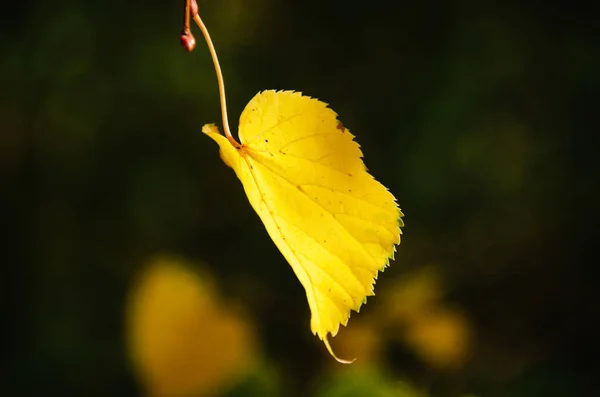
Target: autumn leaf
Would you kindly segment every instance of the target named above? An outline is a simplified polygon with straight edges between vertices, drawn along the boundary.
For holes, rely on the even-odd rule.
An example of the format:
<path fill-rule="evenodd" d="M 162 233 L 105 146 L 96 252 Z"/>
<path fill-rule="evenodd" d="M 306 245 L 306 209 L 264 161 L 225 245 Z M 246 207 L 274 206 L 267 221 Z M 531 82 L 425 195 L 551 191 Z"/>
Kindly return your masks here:
<path fill-rule="evenodd" d="M 168 396 L 172 397 L 203 396 L 219 394 L 236 383 L 248 373 L 255 358 L 253 333 L 249 323 L 238 314 L 230 310 L 217 298 L 215 289 L 208 277 L 193 270 L 181 260 L 167 256 L 161 256 L 152 260 L 142 271 L 130 290 L 126 313 L 126 332 L 128 349 L 136 375 L 149 396 Z"/>
<path fill-rule="evenodd" d="M 395 244 L 399 245 L 403 215 L 397 205 L 394 196 L 368 173 L 362 161 L 362 153 L 352 134 L 337 119 L 337 115 L 322 102 L 297 92 L 268 90 L 258 94 L 251 100 L 241 115 L 239 129 L 240 145 L 220 134 L 215 124 L 205 125 L 202 130 L 219 144 L 222 160 L 234 170 L 241 182 L 252 206 L 263 222 L 269 235 L 289 263 L 305 289 L 311 313 L 311 329 L 325 344 L 330 353 L 337 359 L 328 342 L 328 334 L 336 336 L 340 324 L 346 325 L 352 309 L 357 312 L 368 296 L 372 295 L 377 274 L 387 266 L 395 251 Z"/>
<path fill-rule="evenodd" d="M 305 289 L 311 313 L 311 329 L 325 344 L 331 355 L 341 362 L 348 363 L 335 357 L 328 340 L 328 335 L 336 336 L 340 324 L 347 325 L 351 310 L 358 311 L 368 296 L 374 295 L 373 289 L 377 274 L 387 266 L 395 251 L 395 245 L 400 243 L 401 212 L 393 195 L 370 175 L 362 161 L 362 153 L 352 134 L 337 119 L 337 115 L 322 102 L 292 91 L 265 91 L 256 95 L 246 107 L 241 116 L 239 128 L 240 145 L 231 134 L 228 121 L 224 80 L 216 52 L 208 30 L 198 13 L 198 6 L 195 0 L 186 0 L 184 23 L 180 39 L 186 50 L 190 52 L 195 41 L 190 30 L 190 16 L 200 29 L 207 43 L 216 70 L 224 132 L 222 136 L 214 124 L 205 125 L 202 130 L 219 144 L 222 160 L 236 171 L 251 204 L 263 222 L 268 233 L 289 263 Z"/>
<path fill-rule="evenodd" d="M 392 340 L 403 343 L 412 350 L 425 362 L 437 370 L 454 370 L 461 367 L 466 361 L 472 347 L 472 326 L 467 316 L 457 307 L 447 305 L 444 301 L 444 284 L 442 276 L 437 267 L 433 266 L 421 266 L 416 270 L 403 275 L 402 279 L 387 285 L 387 289 L 382 292 L 379 307 L 383 315 L 379 317 L 380 321 L 379 327 L 386 329 L 386 333 Z"/>

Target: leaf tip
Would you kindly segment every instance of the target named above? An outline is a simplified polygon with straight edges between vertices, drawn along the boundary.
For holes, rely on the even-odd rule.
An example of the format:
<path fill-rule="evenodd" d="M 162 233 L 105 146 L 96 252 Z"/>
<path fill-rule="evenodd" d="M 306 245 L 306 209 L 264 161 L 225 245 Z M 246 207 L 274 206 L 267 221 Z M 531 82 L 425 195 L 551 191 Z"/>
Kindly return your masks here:
<path fill-rule="evenodd" d="M 347 360 L 339 358 L 333 351 L 333 350 L 328 340 L 328 336 L 327 333 L 323 339 L 323 341 L 328 351 L 333 358 L 337 361 L 342 364 L 352 364 L 355 360 L 356 362 L 356 358 L 355 358 L 351 360 Z"/>
<path fill-rule="evenodd" d="M 220 132 L 218 128 L 215 123 L 211 123 L 209 124 L 205 124 L 202 128 L 202 132 L 207 135 L 212 133 L 213 134 L 219 134 L 220 136 Z"/>

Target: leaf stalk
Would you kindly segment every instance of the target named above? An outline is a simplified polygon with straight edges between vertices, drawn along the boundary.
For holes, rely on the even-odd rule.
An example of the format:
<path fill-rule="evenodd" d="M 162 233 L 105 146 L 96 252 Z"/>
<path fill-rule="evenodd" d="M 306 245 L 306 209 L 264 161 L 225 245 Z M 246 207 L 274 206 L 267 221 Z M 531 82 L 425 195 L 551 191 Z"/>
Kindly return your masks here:
<path fill-rule="evenodd" d="M 184 36 L 194 38 L 189 28 L 189 17 L 191 14 L 194 21 L 200 29 L 204 37 L 213 61 L 217 77 L 218 83 L 223 127 L 225 136 L 232 145 L 237 148 L 242 146 L 236 141 L 231 132 L 228 119 L 224 80 L 217 54 L 208 30 L 199 15 L 198 6 L 196 0 L 186 0 L 184 20 L 184 27 L 182 33 L 182 43 L 186 49 L 186 50 L 191 51 L 187 46 L 183 39 Z"/>

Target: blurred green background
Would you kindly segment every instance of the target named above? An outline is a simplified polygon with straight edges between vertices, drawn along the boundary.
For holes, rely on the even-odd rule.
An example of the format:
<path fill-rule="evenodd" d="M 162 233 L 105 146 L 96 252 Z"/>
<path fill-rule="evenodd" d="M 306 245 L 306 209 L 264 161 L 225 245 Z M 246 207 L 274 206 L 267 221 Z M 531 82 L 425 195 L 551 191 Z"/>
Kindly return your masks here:
<path fill-rule="evenodd" d="M 351 367 L 336 364 L 309 330 L 309 311 L 303 289 L 252 210 L 234 173 L 219 160 L 217 145 L 201 133 L 202 124 L 221 121 L 213 66 L 199 30 L 193 29 L 199 45 L 189 55 L 179 45 L 183 1 L 20 1 L 4 5 L 0 11 L 0 219 L 5 247 L 0 285 L 1 330 L 0 396 L 205 396 L 591 396 L 598 377 L 598 305 L 596 238 L 599 172 L 598 101 L 600 70 L 598 7 L 571 2 L 460 0 L 441 2 L 306 0 L 201 0 L 200 13 L 211 31 L 225 75 L 232 128 L 250 98 L 261 89 L 294 89 L 329 103 L 362 146 L 367 166 L 396 196 L 405 215 L 404 238 L 393 264 L 378 280 L 376 294 L 332 343 L 341 356 L 359 360 Z M 198 297 L 210 296 L 212 308 L 186 331 L 171 330 L 190 351 L 189 361 L 202 365 L 190 375 L 188 390 L 156 389 L 142 374 L 146 364 L 133 360 L 128 302 L 134 301 L 136 284 L 158 260 L 201 277 L 183 277 Z M 170 369 L 182 364 L 161 350 L 154 357 Z M 158 369 L 150 378 L 178 385 L 178 377 Z M 174 311 L 147 306 L 144 310 L 159 320 Z M 180 290 L 168 271 L 156 279 Z M 216 325 L 231 324 L 231 340 Z M 191 304 L 182 322 L 200 311 Z M 174 308 L 188 296 L 174 294 Z M 213 389 L 201 385 L 211 373 Z M 156 331 L 139 325 L 142 336 Z M 215 289 L 201 289 L 207 279 Z M 213 365 L 217 357 L 228 364 Z"/>

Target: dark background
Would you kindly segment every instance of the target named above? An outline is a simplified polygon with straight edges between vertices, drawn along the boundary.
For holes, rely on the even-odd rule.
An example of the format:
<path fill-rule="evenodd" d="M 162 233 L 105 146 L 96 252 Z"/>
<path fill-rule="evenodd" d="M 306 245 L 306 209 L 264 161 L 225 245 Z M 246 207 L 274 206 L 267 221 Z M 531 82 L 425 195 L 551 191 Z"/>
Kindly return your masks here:
<path fill-rule="evenodd" d="M 426 266 L 434 268 L 444 281 L 443 303 L 461 309 L 472 328 L 469 353 L 453 371 L 433 367 L 402 342 L 389 343 L 378 361 L 392 379 L 405 379 L 433 396 L 590 396 L 598 375 L 598 261 L 593 248 L 597 244 L 600 129 L 597 115 L 600 71 L 599 8 L 565 1 L 350 1 L 217 0 L 200 2 L 200 12 L 214 39 L 224 72 L 233 130 L 246 103 L 258 90 L 293 89 L 328 102 L 361 144 L 369 170 L 394 193 L 406 215 L 403 242 L 390 269 L 381 276 L 376 291 L 393 290 L 394 283 Z M 220 162 L 215 143 L 201 133 L 202 124 L 221 121 L 214 68 L 199 30 L 193 29 L 199 45 L 190 55 L 178 43 L 183 7 L 180 1 L 16 1 L 0 8 L 0 221 L 4 251 L 0 285 L 1 333 L 0 395 L 135 396 L 142 390 L 132 372 L 123 335 L 124 303 L 132 280 L 150 257 L 164 251 L 203 265 L 217 279 L 222 296 L 244 301 L 258 332 L 261 353 L 274 369 L 281 388 L 272 395 L 328 395 L 314 386 L 329 365 L 320 342 L 310 334 L 308 305 L 302 288 L 252 210 L 234 173 Z M 376 312 L 376 296 L 353 319 Z M 233 395 L 271 395 L 257 390 L 232 390 Z M 374 394 L 355 390 L 339 396 Z"/>

